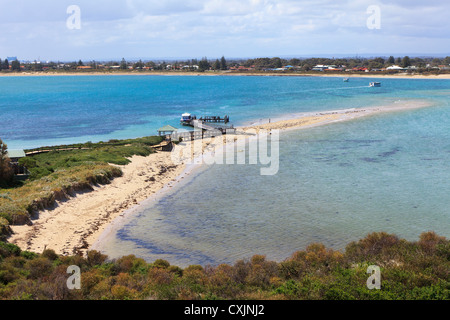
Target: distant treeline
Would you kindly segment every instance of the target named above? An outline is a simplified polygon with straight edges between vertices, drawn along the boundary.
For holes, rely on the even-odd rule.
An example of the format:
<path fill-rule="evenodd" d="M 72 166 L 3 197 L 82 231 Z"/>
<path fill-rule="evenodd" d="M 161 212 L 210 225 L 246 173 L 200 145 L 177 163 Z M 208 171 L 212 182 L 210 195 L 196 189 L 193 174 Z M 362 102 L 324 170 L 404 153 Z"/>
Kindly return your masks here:
<path fill-rule="evenodd" d="M 281 68 L 289 65 L 295 67 L 295 70 L 306 72 L 312 71 L 313 67 L 317 65 L 325 65 L 344 66 L 349 69 L 356 68 L 381 69 L 393 65 L 397 65 L 403 68 L 414 66 L 417 71 L 446 70 L 450 68 L 450 55 L 444 58 L 434 57 L 428 57 L 390 56 L 388 57 L 378 57 L 368 58 L 360 57 L 338 58 L 294 58 L 264 57 L 245 59 L 226 59 L 225 57 L 212 59 L 205 57 L 201 59 L 173 60 L 169 61 L 155 60 L 149 60 L 127 61 L 124 58 L 118 61 L 82 61 L 64 62 L 56 61 L 46 62 L 36 61 L 20 62 L 17 60 L 10 62 L 7 60 L 0 60 L 0 70 L 4 71 L 47 71 L 51 70 L 68 71 L 122 70 L 138 70 L 161 71 L 171 70 L 204 72 L 208 70 L 217 71 L 233 70 L 241 67 L 243 71 L 248 71 L 243 68 L 250 68 L 256 71 L 263 71 L 268 69 Z"/>
<path fill-rule="evenodd" d="M 450 57 L 440 58 L 418 58 L 420 57 L 412 58 L 408 56 L 400 57 L 389 56 L 391 57 L 384 57 L 364 58 L 360 57 L 346 58 L 308 58 L 304 59 L 294 58 L 290 59 L 272 58 L 264 58 L 248 59 L 244 61 L 241 61 L 241 64 L 248 67 L 253 66 L 257 69 L 274 68 L 280 68 L 287 65 L 300 67 L 304 71 L 310 71 L 315 65 L 325 65 L 344 66 L 347 68 L 366 67 L 370 69 L 379 69 L 393 65 L 397 65 L 403 67 L 415 66 L 418 68 L 437 67 L 443 65 L 449 66 L 450 62 Z"/>

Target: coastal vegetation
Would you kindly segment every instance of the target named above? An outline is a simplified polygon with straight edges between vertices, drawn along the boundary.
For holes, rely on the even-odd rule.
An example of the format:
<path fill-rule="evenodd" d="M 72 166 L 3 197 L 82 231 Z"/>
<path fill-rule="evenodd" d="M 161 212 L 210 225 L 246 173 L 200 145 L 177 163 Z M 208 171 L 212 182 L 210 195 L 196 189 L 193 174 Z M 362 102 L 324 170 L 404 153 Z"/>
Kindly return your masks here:
<path fill-rule="evenodd" d="M 19 159 L 19 165 L 24 166 L 29 173 L 26 180 L 13 179 L 9 174 L 7 179 L 0 175 L 0 237 L 4 238 L 9 234 L 11 225 L 28 223 L 32 214 L 38 210 L 50 207 L 57 200 L 65 199 L 76 191 L 92 189 L 92 185 L 109 183 L 115 177 L 122 176 L 122 170 L 117 166 L 129 163 L 129 158 L 134 155 L 146 156 L 154 152 L 153 146 L 159 144 L 163 139 L 158 136 L 119 140 L 111 140 L 107 142 L 91 143 L 46 147 L 29 150 L 25 150 L 29 156 Z M 9 165 L 9 161 L 4 157 L 5 149 L 1 157 L 0 165 L 4 166 Z"/>
<path fill-rule="evenodd" d="M 7 146 L 0 138 L 0 189 L 2 186 L 6 186 L 11 183 L 11 182 L 13 178 L 13 170 L 11 166 L 10 165 L 11 160 L 8 156 L 7 150 Z"/>
<path fill-rule="evenodd" d="M 169 261 L 159 259 L 151 263 L 133 255 L 124 256 L 117 259 L 111 259 L 97 251 L 89 251 L 87 255 L 61 256 L 49 248 L 40 253 L 24 251 L 12 244 L 0 242 L 0 299 L 53 300 L 57 299 L 72 300 L 130 300 L 153 299 L 164 300 L 364 300 L 450 300 L 450 241 L 432 232 L 421 233 L 418 241 L 408 241 L 383 232 L 375 232 L 358 241 L 349 243 L 344 251 L 334 251 L 319 243 L 309 245 L 305 250 L 297 251 L 282 262 L 269 261 L 264 255 L 255 255 L 248 259 L 240 260 L 232 264 L 222 264 L 215 266 L 192 265 L 184 268 L 171 265 Z M 367 283 L 370 276 L 367 271 L 372 264 L 380 267 L 381 289 L 369 289 Z M 79 289 L 69 289 L 67 282 L 70 275 L 67 270 L 69 266 L 79 266 L 81 279 Z"/>

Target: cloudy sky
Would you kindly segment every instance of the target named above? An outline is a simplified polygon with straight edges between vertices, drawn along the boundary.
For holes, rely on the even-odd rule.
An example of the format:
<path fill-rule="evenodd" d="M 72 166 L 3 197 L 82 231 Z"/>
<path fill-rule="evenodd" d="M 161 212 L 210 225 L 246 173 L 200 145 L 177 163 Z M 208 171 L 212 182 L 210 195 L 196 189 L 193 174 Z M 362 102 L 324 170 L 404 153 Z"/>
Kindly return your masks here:
<path fill-rule="evenodd" d="M 0 58 L 14 56 L 26 60 L 104 60 L 113 59 L 190 58 L 245 57 L 304 56 L 319 55 L 324 56 L 382 54 L 437 54 L 450 55 L 450 18 L 450 0 L 280 0 L 38 0 L 0 0 L 0 7 L 8 10 L 0 10 Z M 75 4 L 80 9 L 80 15 L 66 9 Z M 80 28 L 75 28 L 78 20 Z"/>

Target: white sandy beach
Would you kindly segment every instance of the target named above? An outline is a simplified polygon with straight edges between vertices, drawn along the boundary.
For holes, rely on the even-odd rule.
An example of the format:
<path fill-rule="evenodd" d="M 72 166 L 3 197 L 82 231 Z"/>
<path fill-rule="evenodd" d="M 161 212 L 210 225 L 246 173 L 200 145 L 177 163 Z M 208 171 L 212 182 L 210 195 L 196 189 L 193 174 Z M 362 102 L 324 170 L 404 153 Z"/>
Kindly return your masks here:
<path fill-rule="evenodd" d="M 11 226 L 14 233 L 8 241 L 16 244 L 26 251 L 41 252 L 46 248 L 52 249 L 59 254 L 72 254 L 76 252 L 85 253 L 99 238 L 104 230 L 118 217 L 148 198 L 153 196 L 165 187 L 168 188 L 189 173 L 183 163 L 174 163 L 170 152 L 157 152 L 146 157 L 137 156 L 131 157 L 131 163 L 121 167 L 123 171 L 123 176 L 115 179 L 109 184 L 94 188 L 91 192 L 80 193 L 68 200 L 60 202 L 53 208 L 40 212 L 38 219 L 33 220 L 33 225 Z M 249 137 L 239 133 L 263 130 L 289 130 L 329 124 L 387 112 L 396 112 L 427 107 L 431 104 L 426 101 L 400 101 L 392 105 L 375 107 L 306 113 L 299 115 L 293 119 L 256 123 L 246 127 L 239 128 L 236 135 L 222 139 L 215 139 L 216 144 L 212 144 L 208 141 L 203 142 L 204 150 L 210 151 L 226 142 Z M 181 148 L 191 148 L 191 143 L 186 142 L 175 146 L 177 152 Z"/>

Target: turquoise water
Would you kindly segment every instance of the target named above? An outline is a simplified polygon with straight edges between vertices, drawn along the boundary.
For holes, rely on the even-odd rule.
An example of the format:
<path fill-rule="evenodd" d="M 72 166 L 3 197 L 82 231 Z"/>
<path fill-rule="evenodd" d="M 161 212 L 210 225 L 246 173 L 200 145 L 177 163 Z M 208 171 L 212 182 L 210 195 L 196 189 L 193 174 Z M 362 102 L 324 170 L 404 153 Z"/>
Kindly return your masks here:
<path fill-rule="evenodd" d="M 417 240 L 421 232 L 432 230 L 449 238 L 450 198 L 450 80 L 417 80 L 383 79 L 381 88 L 368 88 L 369 79 L 353 78 L 345 84 L 340 78 L 246 77 L 125 77 L 1 78 L 0 121 L 9 125 L 0 127 L 0 135 L 10 146 L 27 147 L 43 144 L 56 144 L 62 141 L 93 141 L 153 134 L 163 123 L 177 126 L 180 113 L 187 111 L 198 114 L 228 114 L 234 124 L 252 123 L 263 119 L 293 116 L 301 112 L 392 104 L 397 101 L 427 99 L 434 107 L 379 115 L 313 128 L 283 132 L 280 137 L 279 172 L 273 176 L 261 176 L 258 165 L 218 165 L 204 166 L 194 175 L 156 200 L 150 201 L 130 214 L 128 220 L 105 238 L 99 248 L 112 258 L 132 253 L 149 261 L 162 258 L 176 265 L 230 263 L 259 253 L 279 262 L 314 241 L 339 250 L 351 241 L 357 240 L 374 231 L 385 231 L 410 240 Z"/>
<path fill-rule="evenodd" d="M 239 259 L 248 258 L 255 254 L 263 254 L 273 260 L 282 261 L 297 250 L 302 250 L 313 241 L 341 251 L 351 241 L 355 241 L 374 231 L 386 231 L 415 242 L 422 232 L 432 230 L 443 236 L 449 237 L 450 147 L 450 116 L 447 106 L 413 111 L 395 115 L 380 115 L 367 119 L 302 130 L 287 132 L 281 135 L 280 148 L 280 170 L 275 176 L 260 176 L 259 166 L 241 165 L 212 165 L 159 200 L 138 209 L 126 223 L 105 240 L 101 248 L 108 255 L 117 257 L 132 252 L 150 261 L 163 258 L 177 265 L 232 263 Z"/>
<path fill-rule="evenodd" d="M 56 77 L 0 77 L 0 120 L 3 125 L 0 126 L 0 137 L 12 148 L 29 148 L 52 145 L 91 141 L 106 141 L 110 139 L 131 138 L 151 135 L 155 135 L 157 129 L 167 124 L 178 127 L 181 113 L 188 112 L 198 115 L 229 115 L 232 122 L 236 125 L 309 111 L 349 108 L 378 104 L 383 101 L 401 97 L 429 97 L 429 91 L 449 89 L 449 82 L 444 80 L 412 81 L 388 79 L 383 80 L 383 86 L 374 90 L 368 87 L 370 79 L 354 78 L 348 83 L 344 83 L 341 78 L 291 77 L 249 77 L 245 76 L 225 77 L 175 76 L 60 76 Z M 419 88 L 423 92 L 415 92 Z"/>

